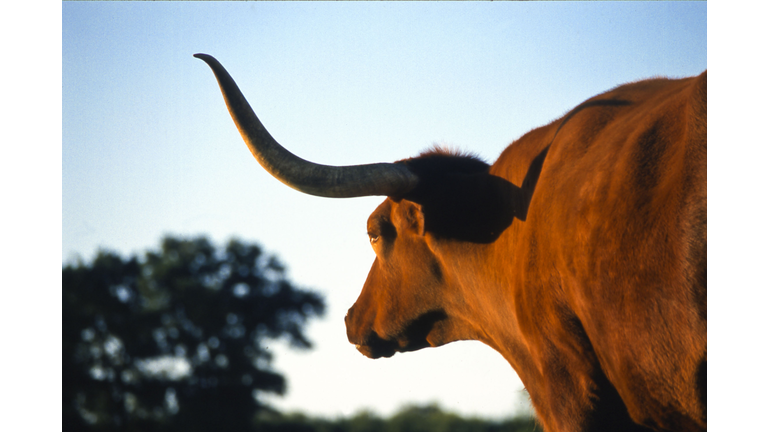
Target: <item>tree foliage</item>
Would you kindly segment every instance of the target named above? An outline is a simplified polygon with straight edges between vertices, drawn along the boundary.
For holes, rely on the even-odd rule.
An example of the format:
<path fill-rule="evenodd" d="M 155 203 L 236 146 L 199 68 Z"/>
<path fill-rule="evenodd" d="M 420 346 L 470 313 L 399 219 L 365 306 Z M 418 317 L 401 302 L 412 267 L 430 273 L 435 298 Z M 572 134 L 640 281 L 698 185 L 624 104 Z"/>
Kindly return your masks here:
<path fill-rule="evenodd" d="M 160 251 L 147 251 L 143 257 L 123 258 L 115 253 L 100 251 L 91 263 L 65 266 L 62 273 L 63 305 L 63 430 L 241 430 L 250 428 L 255 414 L 269 408 L 260 403 L 257 396 L 262 392 L 281 394 L 286 388 L 285 378 L 271 368 L 272 357 L 265 343 L 268 339 L 285 338 L 293 347 L 308 348 L 310 344 L 303 332 L 308 319 L 323 314 L 324 304 L 320 295 L 294 287 L 285 277 L 285 269 L 274 256 L 266 255 L 258 245 L 232 240 L 222 249 L 217 249 L 204 237 L 189 239 L 166 237 L 161 242 Z"/>
<path fill-rule="evenodd" d="M 542 430 L 531 417 L 517 417 L 504 420 L 492 420 L 476 418 L 467 418 L 442 410 L 438 405 L 431 405 L 414 405 L 406 406 L 389 418 L 382 418 L 371 412 L 364 411 L 347 418 L 331 420 L 311 417 L 298 413 L 288 414 L 266 413 L 260 414 L 255 430 L 259 432 L 532 432 Z"/>

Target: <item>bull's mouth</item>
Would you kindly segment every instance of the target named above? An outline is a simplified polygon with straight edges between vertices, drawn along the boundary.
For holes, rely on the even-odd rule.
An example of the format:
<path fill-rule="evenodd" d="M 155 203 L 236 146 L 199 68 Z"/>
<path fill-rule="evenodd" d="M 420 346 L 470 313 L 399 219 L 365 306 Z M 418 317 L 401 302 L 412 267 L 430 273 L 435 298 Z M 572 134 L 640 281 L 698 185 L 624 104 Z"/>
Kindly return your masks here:
<path fill-rule="evenodd" d="M 436 322 L 448 318 L 444 311 L 433 311 L 423 315 L 409 324 L 399 337 L 392 339 L 385 339 L 381 337 L 375 332 L 371 332 L 362 344 L 354 344 L 358 351 L 367 357 L 374 359 L 384 357 L 391 357 L 397 352 L 407 352 L 421 349 L 431 346 L 426 339 Z"/>
<path fill-rule="evenodd" d="M 380 337 L 374 333 L 367 338 L 364 344 L 359 344 L 355 345 L 358 351 L 367 357 L 374 359 L 384 357 L 392 357 L 398 350 L 399 346 L 398 342 L 385 340 Z"/>

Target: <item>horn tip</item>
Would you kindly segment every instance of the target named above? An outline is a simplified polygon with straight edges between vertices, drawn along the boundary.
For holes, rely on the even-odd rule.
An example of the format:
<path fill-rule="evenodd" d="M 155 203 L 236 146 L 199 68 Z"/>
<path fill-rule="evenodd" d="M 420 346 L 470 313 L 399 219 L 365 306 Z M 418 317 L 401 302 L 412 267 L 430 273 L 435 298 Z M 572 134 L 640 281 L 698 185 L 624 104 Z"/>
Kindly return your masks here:
<path fill-rule="evenodd" d="M 208 63 L 209 61 L 213 60 L 215 61 L 214 57 L 213 57 L 210 55 L 202 53 L 195 53 L 197 54 L 193 54 L 193 57 L 200 59 Z"/>

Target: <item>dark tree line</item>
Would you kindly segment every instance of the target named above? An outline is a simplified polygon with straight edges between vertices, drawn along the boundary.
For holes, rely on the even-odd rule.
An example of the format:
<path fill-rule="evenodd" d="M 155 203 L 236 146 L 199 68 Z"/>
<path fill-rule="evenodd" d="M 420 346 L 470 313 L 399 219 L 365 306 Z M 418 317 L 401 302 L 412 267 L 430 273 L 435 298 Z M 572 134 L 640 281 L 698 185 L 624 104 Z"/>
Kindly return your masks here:
<path fill-rule="evenodd" d="M 233 240 L 219 250 L 205 238 L 185 239 L 167 237 L 162 240 L 160 250 L 126 258 L 110 252 L 100 251 L 92 262 L 68 265 L 62 270 L 63 310 L 63 427 L 65 431 L 100 430 L 171 431 L 246 430 L 252 428 L 255 415 L 269 409 L 258 401 L 259 392 L 282 394 L 286 388 L 285 378 L 271 367 L 272 356 L 264 345 L 267 339 L 285 338 L 298 349 L 311 347 L 303 331 L 307 320 L 324 312 L 324 302 L 318 294 L 295 287 L 285 277 L 285 270 L 275 257 L 264 254 L 258 245 Z"/>
<path fill-rule="evenodd" d="M 255 430 L 259 432 L 525 432 L 542 431 L 541 427 L 531 417 L 520 417 L 497 421 L 477 418 L 465 418 L 449 412 L 444 411 L 434 404 L 424 406 L 407 406 L 388 418 L 383 418 L 369 412 L 362 412 L 350 417 L 332 420 L 308 417 L 301 414 L 294 414 L 264 413 L 260 415 Z"/>

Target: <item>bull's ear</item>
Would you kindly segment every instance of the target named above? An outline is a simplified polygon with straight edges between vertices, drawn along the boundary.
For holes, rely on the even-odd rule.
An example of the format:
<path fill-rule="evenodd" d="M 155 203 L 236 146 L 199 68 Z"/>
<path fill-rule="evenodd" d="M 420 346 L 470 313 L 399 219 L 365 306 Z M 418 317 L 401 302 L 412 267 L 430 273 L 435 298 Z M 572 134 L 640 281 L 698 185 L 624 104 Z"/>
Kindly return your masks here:
<path fill-rule="evenodd" d="M 412 218 L 413 222 L 413 226 L 417 233 L 422 237 L 425 233 L 425 226 L 424 213 L 421 205 L 415 204 L 413 207 L 413 214 Z"/>
<path fill-rule="evenodd" d="M 422 205 L 406 200 L 400 200 L 398 211 L 395 212 L 394 219 L 395 224 L 398 230 L 409 231 L 421 236 L 423 236 L 425 232 L 425 220 Z"/>

